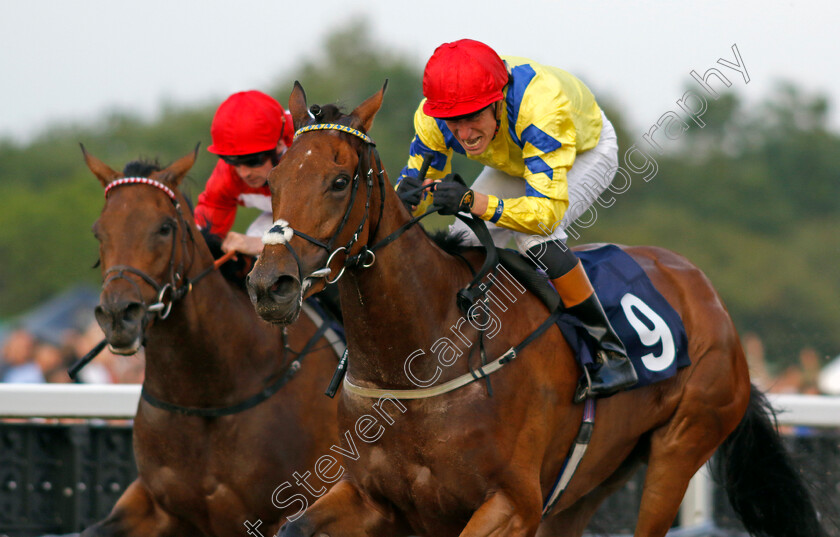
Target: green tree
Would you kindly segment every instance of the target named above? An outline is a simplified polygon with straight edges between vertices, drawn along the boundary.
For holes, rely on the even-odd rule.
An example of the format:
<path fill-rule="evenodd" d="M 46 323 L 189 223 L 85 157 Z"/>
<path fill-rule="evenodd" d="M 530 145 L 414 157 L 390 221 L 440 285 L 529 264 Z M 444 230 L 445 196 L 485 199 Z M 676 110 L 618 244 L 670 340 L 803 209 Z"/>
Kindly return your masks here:
<path fill-rule="evenodd" d="M 682 253 L 703 269 L 722 295 L 740 330 L 757 332 L 766 342 L 770 359 L 780 364 L 794 361 L 800 349 L 811 345 L 827 356 L 840 352 L 840 335 L 835 328 L 840 324 L 840 271 L 840 185 L 836 171 L 840 166 L 840 136 L 827 130 L 827 102 L 824 96 L 807 96 L 789 84 L 781 84 L 764 102 L 747 109 L 733 93 L 709 103 L 705 128 L 691 127 L 682 141 L 662 156 L 654 154 L 660 169 L 649 184 L 634 175 L 632 187 L 610 209 L 599 208 L 597 224 L 584 232 L 583 240 L 662 245 Z"/>

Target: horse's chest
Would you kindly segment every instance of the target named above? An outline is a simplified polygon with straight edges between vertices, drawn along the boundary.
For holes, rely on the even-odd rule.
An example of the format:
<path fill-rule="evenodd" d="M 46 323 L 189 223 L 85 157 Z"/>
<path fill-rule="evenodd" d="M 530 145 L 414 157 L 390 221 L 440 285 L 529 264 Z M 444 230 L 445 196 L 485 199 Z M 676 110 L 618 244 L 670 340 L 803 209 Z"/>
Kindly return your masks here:
<path fill-rule="evenodd" d="M 454 516 L 472 511 L 481 503 L 487 483 L 484 477 L 475 470 L 475 465 L 457 454 L 457 448 L 441 440 L 427 441 L 414 435 L 414 442 L 405 443 L 399 442 L 400 446 L 375 445 L 365 450 L 352 473 L 373 496 L 384 496 L 404 513 L 417 513 L 420 519 L 436 520 L 444 513 Z"/>
<path fill-rule="evenodd" d="M 205 529 L 218 527 L 228 523 L 232 513 L 252 512 L 266 506 L 270 506 L 271 492 L 281 481 L 277 468 L 283 468 L 280 450 L 274 449 L 276 453 L 265 453 L 262 445 L 248 444 L 241 436 L 248 427 L 230 427 L 228 431 L 220 430 L 214 433 L 184 424 L 179 428 L 146 423 L 141 420 L 135 427 L 136 450 L 140 475 L 154 497 L 167 511 L 175 513 Z"/>

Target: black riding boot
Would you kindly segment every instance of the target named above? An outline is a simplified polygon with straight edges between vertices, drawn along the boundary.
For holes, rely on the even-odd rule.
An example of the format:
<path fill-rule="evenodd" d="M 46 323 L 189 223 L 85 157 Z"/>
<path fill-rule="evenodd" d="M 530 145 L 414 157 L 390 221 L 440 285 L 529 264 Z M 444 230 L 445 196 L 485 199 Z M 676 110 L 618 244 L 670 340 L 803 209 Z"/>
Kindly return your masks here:
<path fill-rule="evenodd" d="M 585 370 L 586 379 L 578 388 L 575 395 L 575 402 L 580 402 L 589 397 L 601 397 L 610 395 L 634 385 L 638 382 L 638 377 L 622 343 L 610 324 L 599 300 L 579 260 L 561 276 L 551 279 L 559 294 L 567 312 L 579 319 L 588 333 L 597 343 L 599 348 L 595 357 L 596 366 Z"/>
<path fill-rule="evenodd" d="M 597 341 L 599 349 L 596 354 L 595 360 L 598 365 L 587 373 L 589 384 L 582 382 L 575 394 L 575 401 L 579 402 L 588 397 L 603 397 L 608 396 L 635 385 L 638 381 L 638 377 L 622 343 L 609 322 L 597 296 L 593 293 L 590 297 L 579 304 L 567 309 L 569 313 L 579 319 L 590 336 Z"/>

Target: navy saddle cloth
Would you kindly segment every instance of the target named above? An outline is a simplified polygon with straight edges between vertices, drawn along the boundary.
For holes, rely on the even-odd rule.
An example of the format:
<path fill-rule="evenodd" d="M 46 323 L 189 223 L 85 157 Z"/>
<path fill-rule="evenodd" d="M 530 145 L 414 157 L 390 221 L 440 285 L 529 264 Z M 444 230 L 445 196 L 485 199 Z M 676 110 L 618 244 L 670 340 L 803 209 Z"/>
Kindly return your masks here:
<path fill-rule="evenodd" d="M 606 245 L 596 249 L 574 253 L 581 261 L 612 325 L 623 342 L 640 380 L 634 387 L 640 387 L 669 378 L 680 368 L 691 365 L 687 350 L 687 337 L 680 316 L 658 291 L 637 262 L 615 245 Z M 530 274 L 523 274 L 523 265 L 527 262 L 515 252 L 499 249 L 502 264 L 512 272 L 516 278 L 522 278 L 521 283 L 542 298 L 552 310 L 559 302 L 556 292 L 548 286 L 544 275 L 538 284 L 534 279 L 539 279 L 533 268 L 529 268 Z M 582 328 L 560 320 L 560 328 L 582 364 L 592 363 L 595 350 L 594 343 Z M 521 262 L 514 261 L 516 256 Z"/>

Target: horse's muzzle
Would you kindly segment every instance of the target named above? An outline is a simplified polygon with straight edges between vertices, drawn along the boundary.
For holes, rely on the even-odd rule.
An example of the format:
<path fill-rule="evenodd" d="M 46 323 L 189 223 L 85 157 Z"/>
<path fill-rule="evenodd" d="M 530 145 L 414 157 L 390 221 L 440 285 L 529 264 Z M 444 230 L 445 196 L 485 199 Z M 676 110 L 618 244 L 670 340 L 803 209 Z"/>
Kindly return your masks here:
<path fill-rule="evenodd" d="M 276 536 L 277 537 L 310 537 L 314 536 L 314 529 L 305 514 L 304 515 L 296 519 L 292 522 L 288 522 L 281 527 Z M 323 536 L 328 534 L 319 534 Z"/>
<path fill-rule="evenodd" d="M 274 324 L 287 325 L 295 321 L 299 315 L 302 301 L 302 288 L 299 279 L 289 274 L 278 274 L 271 270 L 257 265 L 248 276 L 247 281 L 248 292 L 256 311 L 261 318 Z"/>
<path fill-rule="evenodd" d="M 115 301 L 102 303 L 94 309 L 95 317 L 107 340 L 110 350 L 116 354 L 127 355 L 135 354 L 142 344 L 146 312 L 146 308 L 142 303 L 134 301 Z"/>

